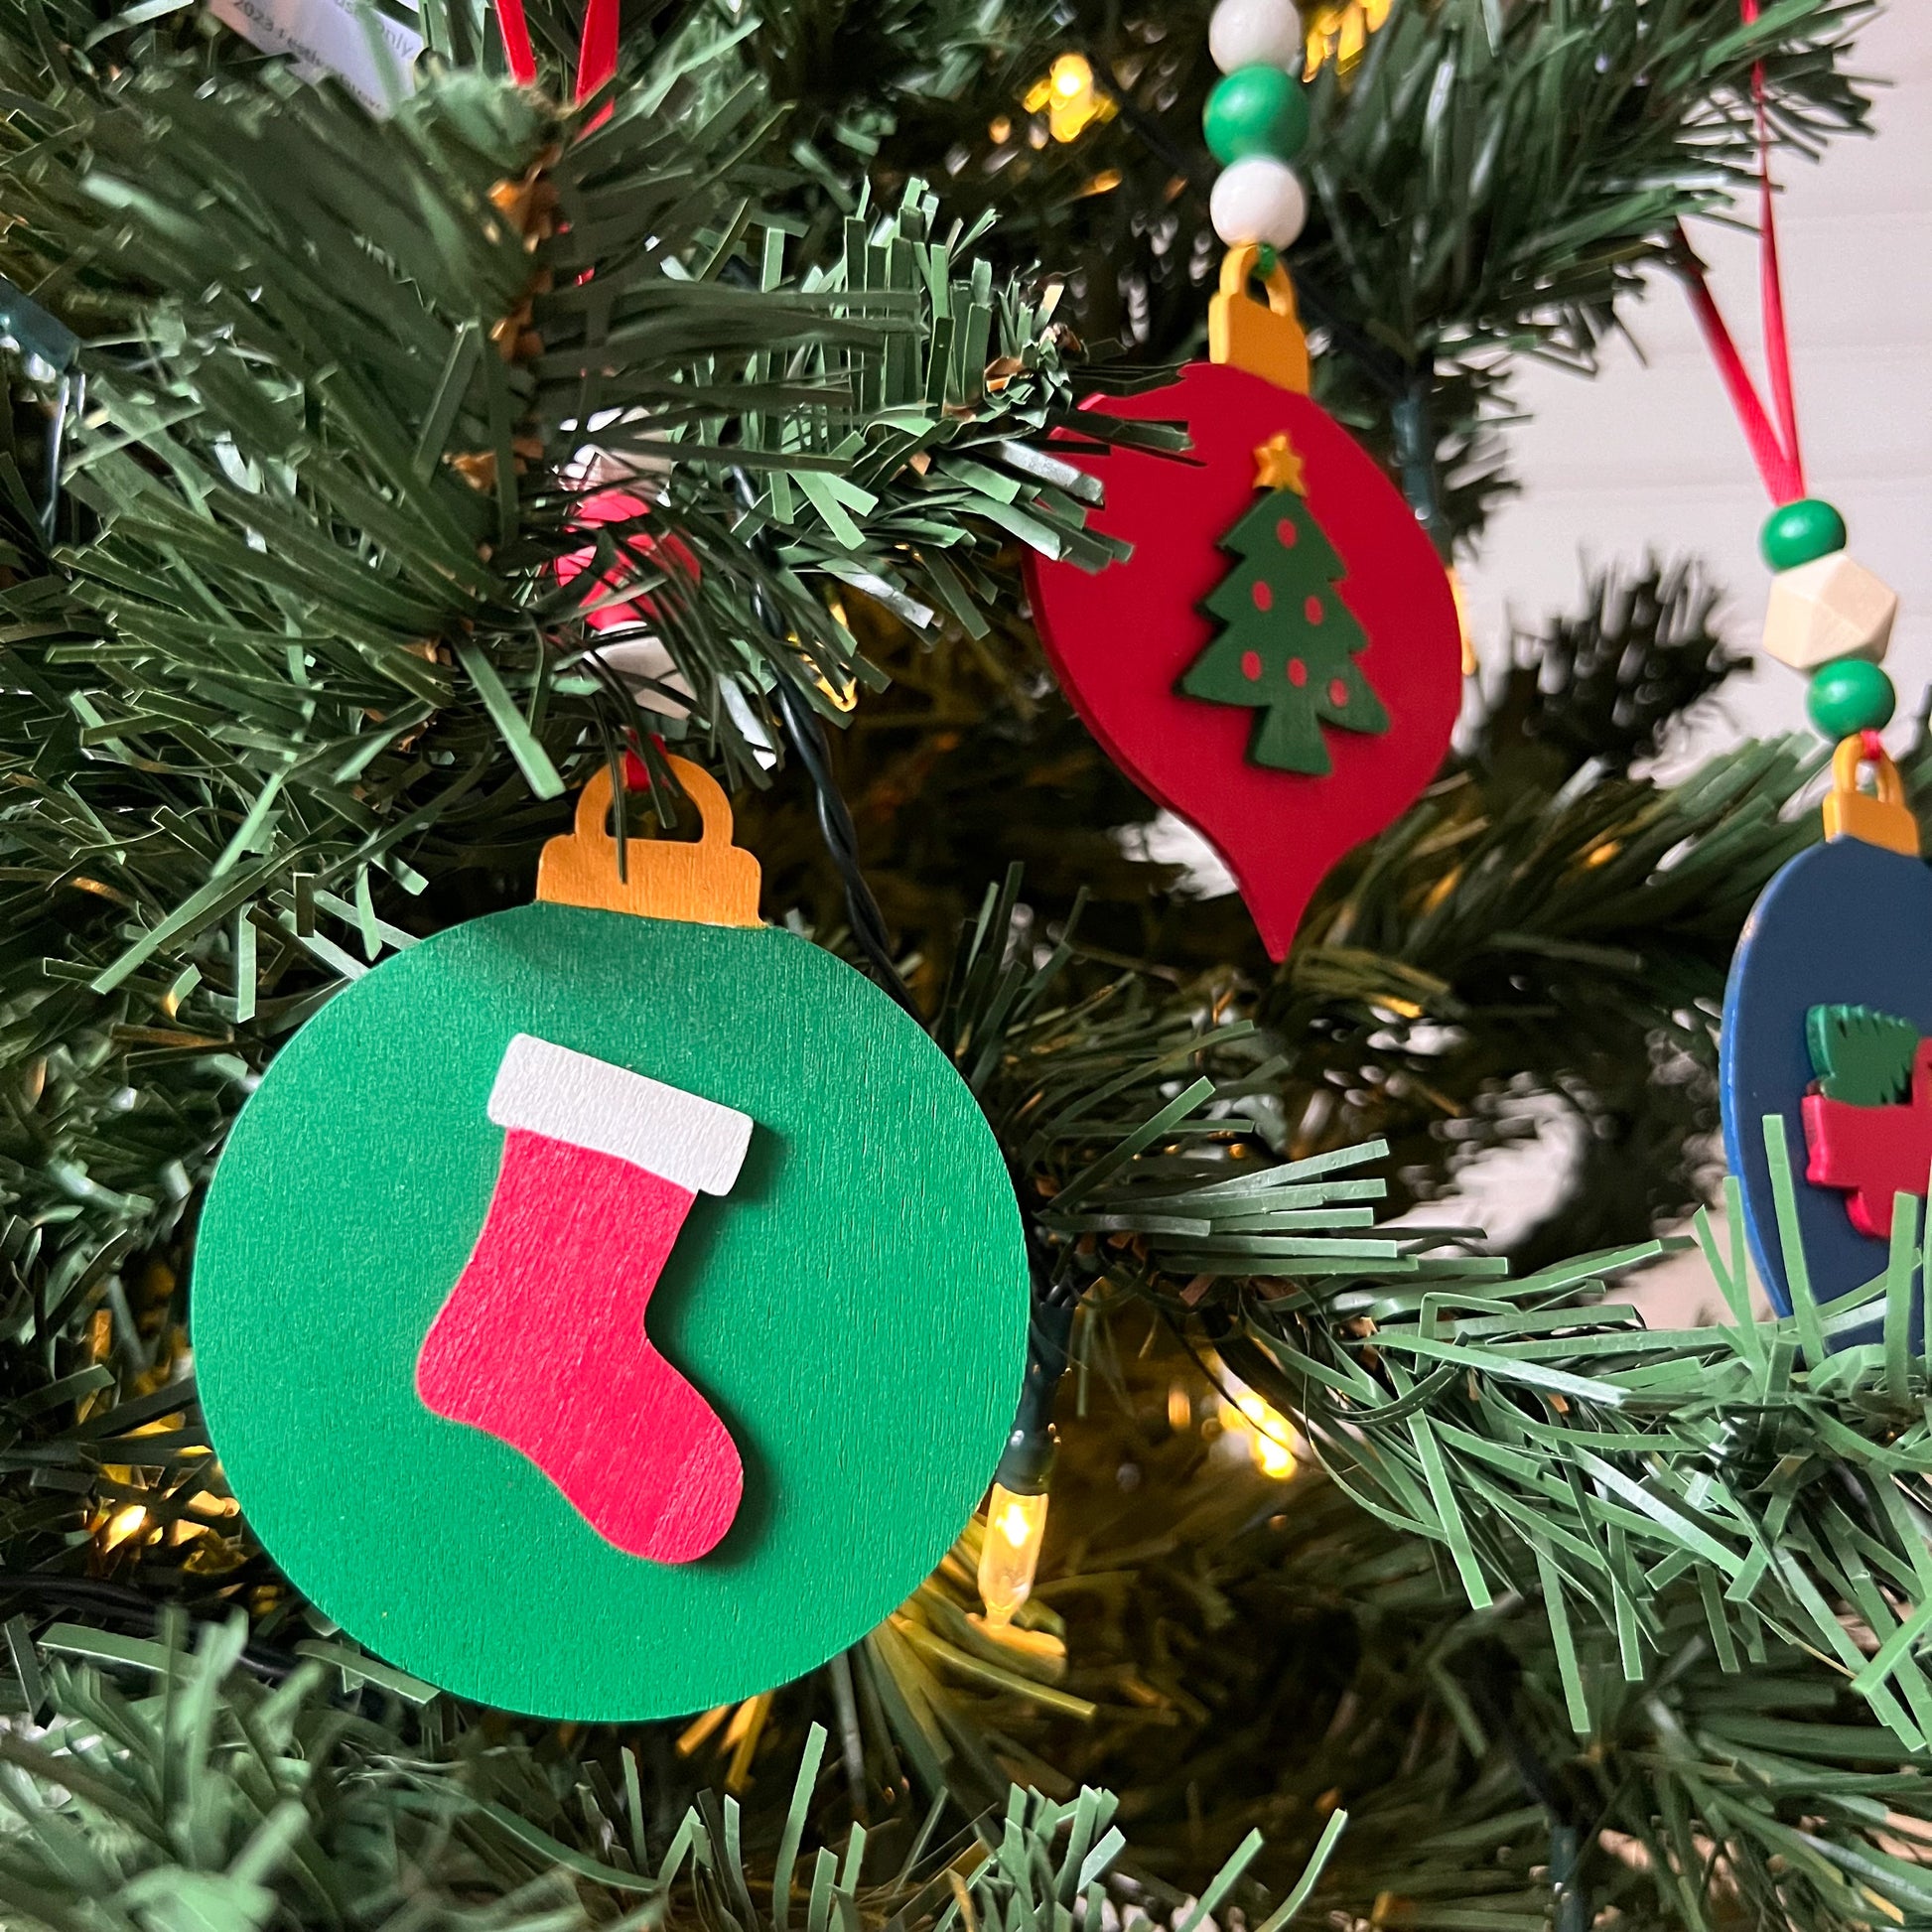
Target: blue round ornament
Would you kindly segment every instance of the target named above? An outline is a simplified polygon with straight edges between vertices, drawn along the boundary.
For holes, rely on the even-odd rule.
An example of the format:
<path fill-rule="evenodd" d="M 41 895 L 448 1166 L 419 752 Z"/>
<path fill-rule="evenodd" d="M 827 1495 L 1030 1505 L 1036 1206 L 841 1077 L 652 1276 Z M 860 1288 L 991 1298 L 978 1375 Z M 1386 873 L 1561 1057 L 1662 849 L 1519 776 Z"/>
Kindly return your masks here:
<path fill-rule="evenodd" d="M 1727 983 L 1721 1039 L 1721 1093 L 1726 1159 L 1740 1185 L 1752 1253 L 1769 1297 L 1782 1313 L 1791 1312 L 1790 1285 L 1779 1235 L 1763 1122 L 1767 1115 L 1782 1120 L 1806 1269 L 1815 1299 L 1826 1304 L 1867 1284 L 1886 1270 L 1893 1186 L 1924 1196 L 1927 1170 L 1914 1151 L 1932 1132 L 1932 1092 L 1912 1076 L 1919 1044 L 1932 1039 L 1932 868 L 1902 847 L 1912 822 L 1901 806 L 1841 792 L 1827 806 L 1828 834 L 1835 824 L 1831 809 L 1893 813 L 1887 844 L 1855 834 L 1832 836 L 1785 865 L 1771 881 L 1744 924 Z"/>

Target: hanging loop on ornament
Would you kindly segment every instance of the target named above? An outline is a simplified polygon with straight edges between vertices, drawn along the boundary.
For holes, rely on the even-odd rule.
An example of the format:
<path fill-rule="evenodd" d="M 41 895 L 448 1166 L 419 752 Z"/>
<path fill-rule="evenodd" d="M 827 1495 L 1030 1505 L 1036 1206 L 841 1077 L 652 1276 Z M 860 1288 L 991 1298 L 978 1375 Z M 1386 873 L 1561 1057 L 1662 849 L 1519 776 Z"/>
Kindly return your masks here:
<path fill-rule="evenodd" d="M 1905 800 L 1904 786 L 1894 762 L 1881 747 L 1866 742 L 1874 735 L 1862 733 L 1843 738 L 1834 753 L 1832 788 L 1823 801 L 1822 815 L 1826 840 L 1852 838 L 1914 858 L 1921 856 L 1917 822 Z M 1869 763 L 1874 774 L 1875 796 L 1859 789 L 1861 763 Z"/>
<path fill-rule="evenodd" d="M 1255 243 L 1247 243 L 1228 249 L 1221 267 L 1219 292 L 1209 300 L 1209 360 L 1252 372 L 1286 390 L 1306 396 L 1311 388 L 1310 353 L 1299 316 L 1292 280 L 1278 256 L 1262 278 L 1268 299 L 1265 306 L 1249 293 L 1251 279 L 1260 272 L 1261 248 Z"/>
<path fill-rule="evenodd" d="M 579 795 L 573 832 L 547 841 L 540 856 L 535 897 L 542 901 L 696 923 L 737 927 L 758 927 L 761 870 L 756 856 L 733 843 L 733 818 L 728 796 L 709 772 L 689 760 L 668 756 L 666 763 L 699 810 L 702 832 L 698 842 L 659 839 L 626 841 L 624 875 L 620 876 L 617 841 L 606 825 L 613 794 L 609 768 L 596 772 Z"/>

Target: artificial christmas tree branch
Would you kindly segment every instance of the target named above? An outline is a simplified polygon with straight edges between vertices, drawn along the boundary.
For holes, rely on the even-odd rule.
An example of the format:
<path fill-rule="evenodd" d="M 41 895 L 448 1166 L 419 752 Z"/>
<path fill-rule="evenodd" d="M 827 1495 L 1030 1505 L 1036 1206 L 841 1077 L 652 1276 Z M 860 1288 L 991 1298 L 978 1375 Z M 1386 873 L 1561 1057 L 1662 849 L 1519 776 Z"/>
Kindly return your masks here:
<path fill-rule="evenodd" d="M 1187 203 L 1118 123 L 1035 151 L 1012 98 L 1071 29 L 1027 10 L 794 8 L 782 22 L 645 7 L 601 125 L 496 82 L 482 9 L 434 9 L 427 84 L 386 124 L 179 14 L 141 23 L 23 0 L 0 18 L 7 274 L 82 341 L 57 523 L 44 533 L 48 383 L 19 368 L 0 466 L 0 848 L 8 933 L 0 955 L 0 1477 L 12 1690 L 51 1737 L 11 1736 L 0 1883 L 25 1923 L 250 1925 L 705 1923 L 1098 1924 L 1080 1869 L 1109 1839 L 1089 1781 L 1122 1788 L 1134 1857 L 1104 1898 L 1182 1926 L 1234 1857 L 1227 1910 L 1528 1932 L 1588 1892 L 1633 1927 L 1786 1922 L 1812 1931 L 1924 1916 L 1923 1363 L 1894 1270 L 1865 1309 L 1881 1339 L 1827 1354 L 1825 1315 L 1653 1334 L 1602 1294 L 1693 1189 L 1716 987 L 1757 884 L 1815 834 L 1794 812 L 1810 763 L 1793 746 L 1745 747 L 1665 787 L 1630 769 L 1725 668 L 1695 584 L 1655 573 L 1550 635 L 1425 804 L 1336 873 L 1279 978 L 1219 905 L 1156 898 L 1174 876 L 1116 839 L 1149 814 L 1069 723 L 1039 673 L 1009 574 L 1015 541 L 1085 554 L 1083 483 L 1042 447 L 1081 389 L 1064 321 L 1098 340 L 1139 283 L 1154 362 L 1195 326 Z M 1047 1558 L 1014 1644 L 973 1621 L 977 1528 L 897 1615 L 822 1674 L 689 1728 L 568 1731 L 455 1706 L 325 1627 L 251 1541 L 203 1437 L 181 1329 L 199 1192 L 241 1098 L 289 1033 L 370 965 L 467 915 L 522 897 L 561 783 L 613 759 L 640 721 L 749 781 L 780 716 L 851 702 L 824 761 L 852 816 L 834 861 L 796 797 L 751 802 L 771 896 L 833 937 L 857 868 L 878 891 L 879 932 L 1001 1137 L 1044 1281 L 1080 1300 Z M 1842 45 L 1860 9 L 1794 2 L 1741 31 L 1715 0 L 1592 15 L 1414 3 L 1351 73 L 1324 72 L 1316 270 L 1338 306 L 1328 393 L 1380 421 L 1353 339 L 1436 371 L 1433 448 L 1450 525 L 1466 533 L 1496 496 L 1497 350 L 1591 356 L 1669 219 L 1719 205 L 1754 58 L 1794 135 L 1860 123 Z M 1391 1141 L 1398 1203 L 1442 1187 L 1457 1151 L 1507 1140 L 1521 1093 L 1559 1094 L 1599 1132 L 1562 1206 L 1564 1248 L 1510 1273 L 1459 1230 L 1378 1225 L 1364 1142 Z M 1191 144 L 1199 34 L 1085 22 L 1135 100 Z M 597 599 L 647 610 L 671 670 L 627 680 L 557 565 L 584 556 Z M 236 1678 L 238 1629 L 150 1645 L 138 1603 L 247 1612 L 252 1656 L 305 1662 L 273 1689 Z M 1294 1418 L 1333 1474 L 1272 1475 L 1242 1401 Z M 932 1831 L 1004 1802 L 1013 1776 L 1044 1791 L 940 1866 Z M 797 1798 L 790 1770 L 820 1715 L 837 1724 L 845 1778 Z M 535 173 L 561 225 L 525 233 L 491 193 Z M 1016 855 L 1030 870 L 959 936 L 957 912 Z M 531 17 L 543 61 L 574 44 L 575 11 Z M 592 526 L 582 512 L 611 488 L 637 507 Z M 998 272 L 1040 255 L 1065 292 Z M 940 1244 L 904 1317 L 948 1279 Z M 974 198 L 1015 219 L 973 239 Z M 843 1852 L 799 1863 L 814 1822 Z"/>
<path fill-rule="evenodd" d="M 1392 402 L 1425 370 L 1447 537 L 1472 537 L 1509 485 L 1490 428 L 1509 418 L 1507 357 L 1527 353 L 1588 371 L 1625 304 L 1670 257 L 1675 220 L 1726 211 L 1754 165 L 1749 75 L 1761 61 L 1777 138 L 1810 152 L 1866 123 L 1865 95 L 1845 71 L 1847 46 L 1868 10 L 1828 1 L 1774 9 L 1743 25 L 1731 0 L 1694 0 L 1663 10 L 1608 6 L 1583 24 L 1565 7 L 1536 3 L 1489 9 L 1471 0 L 1417 0 L 1394 6 L 1351 64 L 1326 55 L 1313 80 L 1310 230 L 1296 250 L 1296 272 L 1321 293 L 1310 314 L 1336 332 L 1316 366 L 1320 398 L 1393 457 Z M 954 197 L 1000 207 L 1004 246 L 1077 265 L 1073 323 L 1090 345 L 1115 343 L 1134 363 L 1175 360 L 1198 337 L 1208 266 L 1201 106 L 1213 75 L 1205 51 L 1206 4 L 1186 11 L 1075 7 L 1057 44 L 1084 47 L 1123 110 L 1062 143 L 1015 104 L 1052 53 L 1029 38 L 1032 9 L 1014 8 L 1015 61 L 987 61 L 975 89 L 895 104 L 882 153 L 892 168 L 935 176 L 949 154 Z"/>
<path fill-rule="evenodd" d="M 1204 1400 L 1164 1347 L 1142 1348 L 1131 1320 L 1116 1359 L 1124 1402 L 1096 1399 L 1067 1435 L 1055 1501 L 1079 1526 L 1050 1556 L 1036 1595 L 1039 1619 L 1064 1638 L 1070 1666 L 1055 1685 L 1093 1707 L 1077 1719 L 958 1676 L 945 1694 L 1013 1762 L 1036 1755 L 1080 1778 L 1132 1775 L 1143 1797 L 1141 1856 L 1168 1871 L 1231 1846 L 1254 1823 L 1290 1858 L 1318 1831 L 1324 1804 L 1345 1803 L 1351 1819 L 1315 1902 L 1318 1908 L 1415 1927 L 1476 1923 L 1524 1932 L 1551 1922 L 1550 1848 L 1542 1813 L 1471 1689 L 1517 1671 L 1512 1720 L 1593 1844 L 1587 1858 L 1595 1903 L 1642 1927 L 1756 1925 L 1847 1926 L 1913 1912 L 1921 1877 L 1908 1867 L 1921 1797 L 1891 1738 L 1842 1706 L 1804 1652 L 1770 1639 L 1764 1662 L 1735 1677 L 1720 1670 L 1697 1604 L 1677 1604 L 1667 1626 L 1668 1661 L 1640 1685 L 1623 1686 L 1610 1633 L 1579 1633 L 1581 1668 L 1607 1700 L 1589 1740 L 1570 1738 L 1558 1669 L 1537 1603 L 1510 1599 L 1479 1615 L 1457 1605 L 1453 1585 L 1412 1540 L 1368 1525 L 1320 1478 L 1261 1476 L 1232 1425 L 1220 1436 L 1174 1420 L 1177 1386 Z M 1862 1893 L 1853 1871 L 1872 1849 L 1906 1863 Z M 959 1601 L 959 1585 L 943 1571 L 909 1610 L 934 1593 Z"/>
<path fill-rule="evenodd" d="M 1064 1806 L 1014 1789 L 1004 1825 L 945 1841 L 926 1833 L 868 1862 L 862 1830 L 838 1854 L 821 1846 L 801 1864 L 827 1733 L 810 1729 L 776 1846 L 744 1843 L 738 1798 L 697 1802 L 665 1832 L 648 1813 L 630 1748 L 566 1804 L 540 1754 L 521 1742 L 473 1739 L 467 1762 L 437 1767 L 415 1760 L 396 1697 L 349 1721 L 326 1697 L 327 1668 L 312 1659 L 275 1690 L 251 1684 L 237 1669 L 242 1627 L 207 1628 L 191 1651 L 173 1630 L 165 1642 L 97 1641 L 69 1626 L 51 1633 L 34 1667 L 61 1722 L 39 1740 L 0 1738 L 12 1830 L 0 1829 L 0 1898 L 21 1928 L 152 1923 L 154 1914 L 192 1909 L 201 1924 L 238 1928 L 325 1921 L 353 1926 L 460 1923 L 505 1931 L 678 1923 L 823 1932 L 830 1923 L 876 1922 L 932 1932 L 1022 1913 L 1093 1932 L 1135 1889 L 1114 1872 L 1124 1845 L 1110 1795 L 1088 1791 Z M 1265 1924 L 1283 1924 L 1319 1880 L 1322 1853 Z M 136 1739 L 163 1749 L 172 1771 L 159 1785 L 142 1776 Z M 1215 1895 L 1232 1890 L 1258 1847 L 1249 1845 L 1227 1869 Z"/>

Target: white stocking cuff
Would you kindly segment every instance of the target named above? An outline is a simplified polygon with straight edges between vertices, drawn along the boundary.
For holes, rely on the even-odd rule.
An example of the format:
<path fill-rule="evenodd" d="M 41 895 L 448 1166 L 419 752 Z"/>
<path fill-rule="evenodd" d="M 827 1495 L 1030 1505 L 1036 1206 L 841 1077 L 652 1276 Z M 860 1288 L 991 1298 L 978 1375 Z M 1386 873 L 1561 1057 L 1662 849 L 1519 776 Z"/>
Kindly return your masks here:
<path fill-rule="evenodd" d="M 499 1126 L 530 1131 L 622 1159 L 690 1192 L 728 1193 L 741 1168 L 754 1124 L 750 1116 L 681 1089 L 521 1033 L 509 1041 L 487 1103 L 487 1117 Z"/>

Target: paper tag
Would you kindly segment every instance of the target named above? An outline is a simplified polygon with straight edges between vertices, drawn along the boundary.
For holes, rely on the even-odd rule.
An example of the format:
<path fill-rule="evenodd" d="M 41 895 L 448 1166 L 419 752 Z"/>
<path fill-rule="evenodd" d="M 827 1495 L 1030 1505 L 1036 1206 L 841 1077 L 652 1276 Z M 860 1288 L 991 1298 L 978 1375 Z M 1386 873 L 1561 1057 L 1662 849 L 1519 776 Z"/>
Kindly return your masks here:
<path fill-rule="evenodd" d="M 208 0 L 208 11 L 264 53 L 291 55 L 295 73 L 310 81 L 332 73 L 374 114 L 388 114 L 414 88 L 414 63 L 425 44 L 421 35 L 362 0 Z"/>

